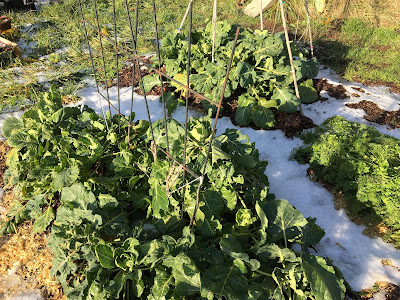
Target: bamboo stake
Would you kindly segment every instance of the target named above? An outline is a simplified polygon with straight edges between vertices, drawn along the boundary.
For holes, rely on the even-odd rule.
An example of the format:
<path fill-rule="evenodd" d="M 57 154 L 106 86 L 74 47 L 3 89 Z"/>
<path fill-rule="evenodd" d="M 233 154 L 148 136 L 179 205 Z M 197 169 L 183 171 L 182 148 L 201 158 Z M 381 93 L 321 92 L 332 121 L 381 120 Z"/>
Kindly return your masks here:
<path fill-rule="evenodd" d="M 182 29 L 184 23 L 189 12 L 191 4 L 192 1 L 190 1 L 187 8 L 181 23 L 178 29 L 178 33 L 180 33 Z"/>
<path fill-rule="evenodd" d="M 311 55 L 314 56 L 313 51 L 313 42 L 311 28 L 309 12 L 308 7 L 308 2 L 309 1 L 305 0 L 305 4 L 307 19 L 307 29 L 309 32 L 309 36 L 311 51 Z"/>
<path fill-rule="evenodd" d="M 272 32 L 274 35 L 275 31 L 276 26 L 279 13 L 279 3 L 276 7 L 276 11 L 275 15 L 274 24 Z"/>
<path fill-rule="evenodd" d="M 260 23 L 261 31 L 265 30 L 263 28 L 263 17 L 262 15 L 263 11 L 262 0 L 259 0 L 260 16 Z"/>
<path fill-rule="evenodd" d="M 213 14 L 212 21 L 213 28 L 212 37 L 212 62 L 214 62 L 215 44 L 215 39 L 217 24 L 217 0 L 214 0 Z"/>
<path fill-rule="evenodd" d="M 284 29 L 286 43 L 289 56 L 289 58 L 291 66 L 291 70 L 294 82 L 295 91 L 296 95 L 300 102 L 299 109 L 300 107 L 300 113 L 303 117 L 304 116 L 301 103 L 297 81 L 294 65 L 293 61 L 293 57 L 290 45 L 290 41 L 289 39 L 287 26 L 286 22 L 285 11 L 283 6 L 284 2 L 281 1 L 280 4 L 282 20 L 283 25 Z"/>

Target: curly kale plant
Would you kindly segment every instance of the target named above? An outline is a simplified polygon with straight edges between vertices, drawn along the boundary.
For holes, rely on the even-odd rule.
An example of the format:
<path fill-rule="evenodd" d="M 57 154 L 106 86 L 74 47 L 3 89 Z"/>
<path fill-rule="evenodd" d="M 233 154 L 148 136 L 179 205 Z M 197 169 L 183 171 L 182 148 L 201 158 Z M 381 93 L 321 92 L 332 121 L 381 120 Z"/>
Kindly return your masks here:
<path fill-rule="evenodd" d="M 386 235 L 387 240 L 394 242 L 395 246 L 400 246 L 400 236 L 398 232 L 400 228 L 400 145 L 399 140 L 380 133 L 374 128 L 360 123 L 347 121 L 342 117 L 336 116 L 327 120 L 312 133 L 306 133 L 302 135 L 305 145 L 296 150 L 294 157 L 301 162 L 309 162 L 315 176 L 334 186 L 335 188 L 344 192 L 349 205 L 350 212 L 366 216 L 366 223 L 372 223 L 382 222 L 390 229 Z"/>

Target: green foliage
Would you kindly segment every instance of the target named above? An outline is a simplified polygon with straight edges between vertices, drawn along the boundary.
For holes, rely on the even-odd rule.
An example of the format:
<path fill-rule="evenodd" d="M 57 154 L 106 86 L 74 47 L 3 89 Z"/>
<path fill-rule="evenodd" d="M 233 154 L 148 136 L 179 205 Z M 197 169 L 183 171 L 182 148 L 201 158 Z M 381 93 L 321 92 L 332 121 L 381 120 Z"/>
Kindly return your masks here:
<path fill-rule="evenodd" d="M 340 26 L 332 25 L 327 27 L 326 25 L 316 24 L 319 37 L 315 42 L 318 53 L 319 60 L 323 63 L 328 65 L 343 76 L 346 80 L 375 83 L 380 85 L 385 84 L 389 86 L 391 84 L 400 85 L 400 54 L 397 50 L 400 44 L 400 36 L 397 31 L 398 23 L 397 19 L 391 15 L 393 12 L 381 7 L 379 12 L 380 18 L 374 19 L 377 23 L 371 22 L 374 20 L 362 20 L 362 18 L 352 16 L 347 18 L 341 19 Z M 391 27 L 383 24 L 383 22 L 379 23 L 384 18 L 388 24 L 393 22 Z M 367 6 L 367 2 L 361 4 Z"/>
<path fill-rule="evenodd" d="M 337 189 L 345 192 L 345 197 L 348 201 L 350 212 L 367 216 L 365 221 L 369 223 L 381 222 L 390 229 L 386 237 L 390 241 L 394 242 L 396 246 L 400 246 L 400 237 L 397 233 L 400 227 L 400 170 L 400 145 L 399 140 L 382 134 L 372 127 L 358 123 L 346 121 L 343 117 L 336 116 L 327 120 L 312 133 L 306 133 L 302 135 L 305 145 L 295 151 L 294 157 L 301 162 L 309 162 L 312 169 L 317 177 L 332 185 Z"/>
<path fill-rule="evenodd" d="M 297 111 L 300 102 L 295 95 L 291 70 L 287 50 L 283 41 L 281 33 L 273 35 L 265 31 L 259 31 L 253 32 L 247 29 L 242 29 L 239 36 L 233 59 L 232 66 L 224 95 L 224 102 L 237 96 L 239 105 L 236 111 L 235 121 L 242 126 L 247 126 L 252 123 L 258 127 L 267 129 L 275 126 L 275 120 L 271 108 L 293 113 Z M 212 60 L 212 27 L 210 22 L 206 27 L 194 31 L 192 36 L 191 67 L 190 84 L 192 88 L 208 97 L 217 103 L 221 96 L 227 65 L 231 55 L 236 27 L 224 21 L 217 24 L 215 47 L 214 62 Z M 169 32 L 161 42 L 161 52 L 162 60 L 165 65 L 167 74 L 172 77 L 187 74 L 187 55 L 188 41 L 185 35 L 175 32 Z M 293 51 L 298 58 L 295 62 L 296 75 L 301 87 L 301 100 L 305 103 L 311 103 L 317 101 L 317 94 L 310 81 L 318 72 L 318 63 L 315 58 L 311 59 L 306 58 L 306 51 L 301 51 L 293 45 Z M 157 84 L 154 79 L 154 75 L 148 75 L 143 78 L 152 87 Z M 203 106 L 206 110 L 211 106 L 203 101 Z"/>
<path fill-rule="evenodd" d="M 321 239 L 323 232 L 312 220 L 308 220 L 285 200 L 277 200 L 268 191 L 268 179 L 264 173 L 267 162 L 259 160 L 259 154 L 248 138 L 237 130 L 228 129 L 214 140 L 202 187 L 199 191 L 199 203 L 194 225 L 189 227 L 189 222 L 194 213 L 198 183 L 194 182 L 183 188 L 179 188 L 193 178 L 187 173 L 184 181 L 182 168 L 167 159 L 163 152 L 152 146 L 152 135 L 160 147 L 166 148 L 165 126 L 162 120 L 153 123 L 152 129 L 146 121 L 137 121 L 131 131 L 131 140 L 127 140 L 127 124 L 121 120 L 121 134 L 117 134 L 119 117 L 107 118 L 110 128 L 108 133 L 99 116 L 87 108 L 60 108 L 59 95 L 53 91 L 44 97 L 37 108 L 27 111 L 20 122 L 15 119 L 7 120 L 3 131 L 15 146 L 8 162 L 10 175 L 17 179 L 15 189 L 21 191 L 22 197 L 9 212 L 9 219 L 0 227 L 3 234 L 11 231 L 14 226 L 26 219 L 35 219 L 34 230 L 39 233 L 51 224 L 49 244 L 54 256 L 51 274 L 62 284 L 65 295 L 70 299 L 117 299 L 121 297 L 132 299 L 270 299 L 278 296 L 282 299 L 323 299 L 327 295 L 334 299 L 344 299 L 344 281 L 323 258 L 311 255 L 307 250 Z M 211 136 L 211 118 L 189 120 L 188 126 L 187 147 L 187 166 L 196 173 L 201 173 Z M 170 152 L 176 157 L 183 157 L 184 127 L 172 118 L 168 122 Z M 301 251 L 291 250 L 292 243 L 301 244 Z"/>

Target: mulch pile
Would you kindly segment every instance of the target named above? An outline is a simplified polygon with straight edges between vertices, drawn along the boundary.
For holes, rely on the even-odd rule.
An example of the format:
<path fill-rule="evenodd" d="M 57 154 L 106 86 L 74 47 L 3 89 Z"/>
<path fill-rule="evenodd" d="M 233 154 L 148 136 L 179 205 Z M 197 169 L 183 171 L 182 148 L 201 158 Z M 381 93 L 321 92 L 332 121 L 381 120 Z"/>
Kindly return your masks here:
<path fill-rule="evenodd" d="M 326 79 L 320 78 L 322 79 L 313 79 L 313 84 L 315 89 L 317 90 L 318 94 L 320 94 L 320 92 L 324 90 L 328 92 L 329 96 L 333 97 L 339 100 L 340 99 L 344 99 L 349 98 L 349 94 L 348 96 L 347 91 L 343 86 L 344 85 L 335 85 L 328 83 Z M 320 97 L 320 100 L 327 100 L 326 98 Z"/>
<path fill-rule="evenodd" d="M 133 65 L 133 61 L 129 61 L 127 62 L 131 64 L 124 68 L 123 68 L 119 74 L 119 81 L 120 87 L 128 87 L 132 86 L 132 81 Z M 134 82 L 134 86 L 139 86 L 139 74 L 137 69 L 135 66 Z M 142 77 L 151 74 L 148 69 L 144 68 L 141 68 L 141 73 Z M 145 57 L 140 58 L 148 64 L 152 64 L 150 59 Z M 145 66 L 141 63 L 139 63 L 140 67 L 141 67 Z"/>
<path fill-rule="evenodd" d="M 363 100 L 357 103 L 349 103 L 345 105 L 350 108 L 359 109 L 363 109 L 367 114 L 363 117 L 368 121 L 383 125 L 388 125 L 391 129 L 400 128 L 400 109 L 396 111 L 386 111 L 380 108 L 376 103 L 367 100 Z"/>

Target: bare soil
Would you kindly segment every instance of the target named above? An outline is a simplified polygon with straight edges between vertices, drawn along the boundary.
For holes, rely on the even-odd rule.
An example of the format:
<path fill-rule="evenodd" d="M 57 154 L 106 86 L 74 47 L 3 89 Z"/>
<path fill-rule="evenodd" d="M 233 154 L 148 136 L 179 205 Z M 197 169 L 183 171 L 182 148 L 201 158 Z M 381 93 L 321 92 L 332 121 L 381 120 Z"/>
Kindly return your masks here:
<path fill-rule="evenodd" d="M 132 67 L 133 61 L 129 61 L 130 65 L 122 69 L 120 73 L 119 74 L 119 81 L 120 87 L 128 87 L 132 86 L 132 81 L 133 65 Z M 139 86 L 139 82 L 140 78 L 139 75 L 137 68 L 135 66 L 134 83 L 134 87 Z M 138 64 L 141 68 L 141 73 L 142 77 L 152 73 L 147 69 L 141 67 L 145 66 L 141 63 Z M 148 64 L 152 64 L 150 59 L 145 57 L 140 58 Z"/>
<path fill-rule="evenodd" d="M 389 129 L 393 129 L 400 128 L 400 109 L 396 111 L 386 111 L 380 108 L 376 103 L 367 100 L 363 100 L 357 103 L 349 103 L 345 105 L 350 108 L 359 109 L 363 109 L 367 114 L 363 117 L 368 121 L 383 125 L 387 125 Z"/>
<path fill-rule="evenodd" d="M 317 90 L 318 94 L 320 94 L 320 92 L 324 90 L 328 92 L 329 96 L 333 97 L 339 100 L 349 98 L 349 94 L 348 96 L 347 91 L 343 86 L 344 85 L 335 85 L 328 83 L 326 79 L 320 78 L 322 79 L 313 79 L 314 88 Z M 322 98 L 322 100 L 326 100 L 326 98 Z"/>

